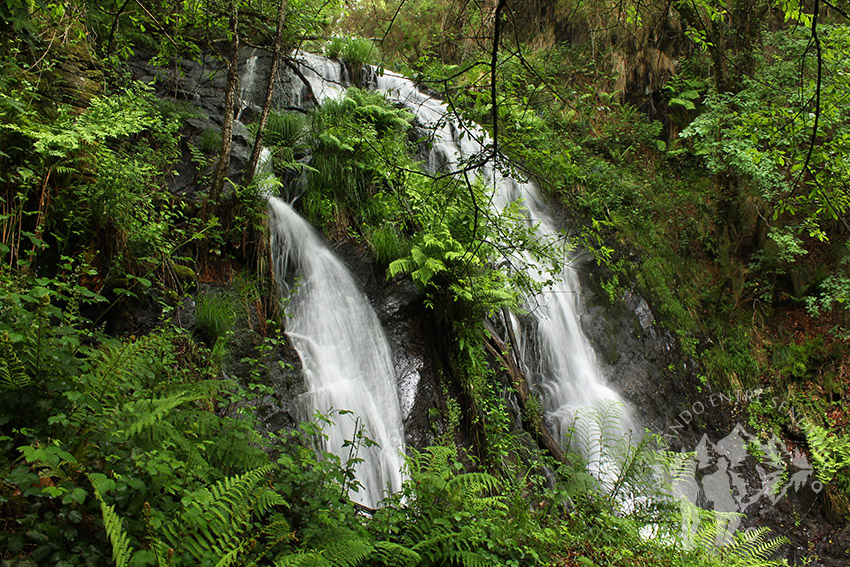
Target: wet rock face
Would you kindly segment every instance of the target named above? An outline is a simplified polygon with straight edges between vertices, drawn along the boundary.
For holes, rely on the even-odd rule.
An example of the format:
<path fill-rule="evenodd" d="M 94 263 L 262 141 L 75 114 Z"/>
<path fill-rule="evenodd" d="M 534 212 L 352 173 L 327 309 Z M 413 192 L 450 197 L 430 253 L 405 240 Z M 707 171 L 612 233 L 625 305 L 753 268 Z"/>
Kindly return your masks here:
<path fill-rule="evenodd" d="M 672 451 L 696 453 L 695 469 L 687 477 L 686 490 L 677 492 L 701 507 L 711 510 L 742 513 L 744 517 L 734 526 L 740 531 L 767 526 L 771 531 L 770 538 L 783 536 L 790 540 L 777 553 L 795 566 L 818 556 L 810 565 L 836 567 L 850 563 L 850 528 L 832 526 L 825 517 L 822 492 L 809 462 L 800 447 L 786 439 L 762 439 L 750 428 L 746 392 L 715 392 L 699 381 L 697 363 L 683 354 L 672 332 L 660 326 L 649 303 L 636 289 L 626 289 L 613 305 L 600 285 L 606 273 L 592 262 L 580 260 L 577 265 L 582 283 L 586 310 L 581 324 L 605 367 L 607 380 L 632 405 L 634 415 L 640 424 L 663 437 Z M 760 456 L 759 452 L 780 454 L 781 467 Z"/>
<path fill-rule="evenodd" d="M 226 83 L 226 68 L 224 63 L 212 57 L 206 56 L 197 61 L 186 59 L 179 60 L 167 68 L 157 67 L 150 63 L 151 54 L 139 52 L 126 62 L 135 79 L 154 87 L 154 92 L 160 97 L 189 105 L 197 114 L 187 119 L 184 134 L 189 143 L 197 144 L 200 137 L 206 132 L 222 132 Z M 240 87 L 237 98 L 237 115 L 234 123 L 229 178 L 239 180 L 252 151 L 251 137 L 245 125 L 253 121 L 261 108 L 267 84 L 271 56 L 267 52 L 243 48 L 240 52 Z M 195 195 L 197 181 L 202 175 L 209 174 L 217 161 L 218 155 L 217 150 L 208 153 L 211 165 L 206 171 L 198 170 L 192 155 L 184 143 L 183 156 L 169 180 L 171 192 L 191 200 Z"/>
<path fill-rule="evenodd" d="M 654 432 L 662 432 L 675 415 L 683 400 L 703 387 L 696 378 L 696 363 L 682 354 L 675 336 L 668 330 L 659 326 L 647 300 L 632 289 L 625 290 L 617 302 L 612 304 L 601 287 L 601 271 L 590 261 L 581 259 L 574 265 L 578 271 L 584 296 L 585 312 L 582 317 L 582 326 L 605 368 L 606 380 L 632 405 L 637 421 Z"/>

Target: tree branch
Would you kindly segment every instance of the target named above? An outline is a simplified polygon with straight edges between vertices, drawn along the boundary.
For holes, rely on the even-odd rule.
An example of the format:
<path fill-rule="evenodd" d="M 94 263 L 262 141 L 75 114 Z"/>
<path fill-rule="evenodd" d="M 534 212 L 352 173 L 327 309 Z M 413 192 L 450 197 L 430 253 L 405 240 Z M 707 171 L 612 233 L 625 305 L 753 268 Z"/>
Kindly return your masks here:
<path fill-rule="evenodd" d="M 506 0 L 499 0 L 494 15 L 494 29 L 492 51 L 490 68 L 491 80 L 490 88 L 492 109 L 493 153 L 494 163 L 497 157 L 498 147 L 498 111 L 497 88 L 497 82 L 496 78 L 498 61 L 498 54 L 501 31 L 501 14 L 506 4 Z"/>

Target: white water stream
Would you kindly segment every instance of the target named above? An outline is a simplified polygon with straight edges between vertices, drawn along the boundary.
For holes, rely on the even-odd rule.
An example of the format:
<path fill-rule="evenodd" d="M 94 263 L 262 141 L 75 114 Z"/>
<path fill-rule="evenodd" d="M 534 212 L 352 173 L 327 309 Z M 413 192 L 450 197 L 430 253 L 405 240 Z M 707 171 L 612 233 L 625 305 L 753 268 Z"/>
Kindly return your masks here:
<path fill-rule="evenodd" d="M 404 432 L 396 380 L 390 348 L 373 308 L 353 280 L 348 270 L 311 225 L 282 200 L 269 194 L 269 218 L 272 258 L 282 297 L 288 297 L 286 332 L 301 361 L 307 389 L 301 400 L 308 418 L 315 410 L 329 416 L 335 425 L 324 428 L 323 450 L 338 455 L 344 465 L 351 458 L 363 460 L 355 465 L 355 477 L 361 486 L 359 491 L 349 490 L 349 498 L 374 509 L 385 495 L 401 489 L 404 442 Z M 260 109 L 252 100 L 258 79 L 256 54 L 247 59 L 241 78 L 239 116 L 245 108 Z M 268 175 L 270 152 L 264 149 L 261 155 L 259 170 Z M 315 93 L 323 99 L 330 95 L 340 96 L 344 89 L 328 87 Z M 286 286 L 291 269 L 295 273 L 294 286 Z M 365 444 L 364 437 L 378 444 Z"/>
<path fill-rule="evenodd" d="M 374 508 L 388 490 L 393 493 L 401 488 L 402 474 L 403 427 L 390 348 L 372 306 L 356 285 L 344 264 L 332 252 L 311 225 L 282 200 L 271 196 L 269 201 L 272 256 L 278 281 L 284 283 L 289 266 L 294 266 L 297 274 L 294 293 L 286 310 L 291 317 L 286 324 L 287 334 L 300 357 L 307 386 L 306 403 L 312 409 L 325 413 L 331 410 L 347 410 L 353 413 L 332 415 L 335 425 L 326 429 L 325 450 L 338 454 L 344 463 L 351 455 L 364 460 L 356 466 L 356 478 L 363 487 L 359 493 L 349 493 L 353 500 Z M 354 440 L 360 426 L 366 436 L 379 446 L 346 446 L 346 442 Z"/>
<path fill-rule="evenodd" d="M 545 286 L 541 293 L 526 298 L 524 307 L 531 313 L 527 318 L 512 317 L 518 344 L 514 345 L 531 383 L 541 394 L 547 424 L 561 444 L 585 453 L 592 472 L 604 483 L 610 483 L 618 472 L 602 457 L 602 438 L 623 437 L 635 429 L 627 406 L 619 395 L 606 384 L 594 350 L 581 328 L 582 304 L 580 282 L 568 256 L 561 262 L 564 267 L 553 283 Z M 424 92 L 412 80 L 385 70 L 371 77 L 375 87 L 389 98 L 404 105 L 416 115 L 420 124 L 431 131 L 432 147 L 428 165 L 432 170 L 453 171 L 486 152 L 489 140 L 481 129 L 459 123 L 443 102 Z M 528 221 L 545 242 L 563 238 L 534 183 L 505 177 L 489 161 L 476 168 L 478 174 L 493 190 L 492 209 L 497 212 L 516 200 L 521 200 L 527 210 Z M 302 69 L 317 97 L 339 96 L 349 82 L 343 65 L 322 57 L 301 52 Z M 605 432 L 596 427 L 580 427 L 576 420 L 584 419 L 583 426 L 594 420 L 581 415 L 598 410 L 603 401 L 611 401 L 620 406 L 619 416 L 613 423 L 607 422 Z M 530 274 L 540 282 L 548 281 L 546 267 L 528 254 L 506 260 L 530 268 Z"/>

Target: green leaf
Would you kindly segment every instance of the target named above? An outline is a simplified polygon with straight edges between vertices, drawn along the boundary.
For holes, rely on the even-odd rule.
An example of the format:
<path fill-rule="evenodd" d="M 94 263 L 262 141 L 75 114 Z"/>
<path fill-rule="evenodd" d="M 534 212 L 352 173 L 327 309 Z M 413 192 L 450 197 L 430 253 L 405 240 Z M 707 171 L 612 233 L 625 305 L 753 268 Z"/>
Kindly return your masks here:
<path fill-rule="evenodd" d="M 675 97 L 677 98 L 673 98 L 668 102 L 672 106 L 681 106 L 688 110 L 695 110 L 696 107 L 693 102 L 687 99 L 683 98 Z"/>

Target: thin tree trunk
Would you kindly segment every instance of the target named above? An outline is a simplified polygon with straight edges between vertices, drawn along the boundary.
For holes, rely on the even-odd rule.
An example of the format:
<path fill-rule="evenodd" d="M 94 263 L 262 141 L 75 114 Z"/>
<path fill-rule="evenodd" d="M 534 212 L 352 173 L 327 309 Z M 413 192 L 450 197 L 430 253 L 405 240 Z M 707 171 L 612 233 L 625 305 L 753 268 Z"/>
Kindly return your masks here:
<path fill-rule="evenodd" d="M 280 0 L 278 13 L 277 28 L 270 71 L 269 72 L 269 80 L 260 120 L 252 153 L 247 170 L 245 174 L 245 181 L 248 182 L 254 177 L 262 148 L 263 138 L 269 115 L 275 86 L 275 81 L 279 65 L 282 47 L 282 37 L 285 24 L 287 0 Z"/>
<path fill-rule="evenodd" d="M 236 95 L 238 84 L 238 59 L 239 45 L 238 22 L 238 4 L 236 0 L 230 0 L 230 7 L 231 11 L 229 19 L 231 38 L 231 57 L 228 65 L 227 82 L 225 101 L 225 110 L 223 120 L 221 153 L 219 162 L 216 170 L 210 195 L 211 201 L 217 201 L 223 190 L 225 179 L 229 171 Z"/>
<path fill-rule="evenodd" d="M 511 350 L 488 321 L 485 325 L 490 335 L 485 341 L 485 347 L 504 368 L 512 382 L 522 410 L 525 410 L 528 400 L 533 395 L 525 375 L 519 366 Z M 528 424 L 536 427 L 536 434 L 538 445 L 547 452 L 556 460 L 560 462 L 566 462 L 566 454 L 543 422 L 536 424 Z"/>

